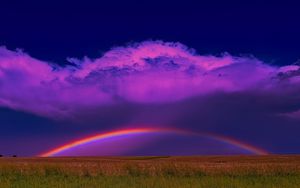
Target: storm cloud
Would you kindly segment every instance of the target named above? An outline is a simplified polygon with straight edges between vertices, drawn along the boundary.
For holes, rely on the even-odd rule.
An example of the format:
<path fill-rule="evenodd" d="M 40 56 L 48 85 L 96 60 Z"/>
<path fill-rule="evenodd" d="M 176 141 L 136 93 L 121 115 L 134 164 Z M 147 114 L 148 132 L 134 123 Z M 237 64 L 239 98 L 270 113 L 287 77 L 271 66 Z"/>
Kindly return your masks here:
<path fill-rule="evenodd" d="M 68 66 L 60 66 L 54 63 L 39 60 L 19 50 L 13 51 L 9 50 L 4 47 L 0 47 L 0 106 L 51 118 L 71 118 L 89 109 L 100 109 L 127 103 L 141 105 L 155 104 L 160 105 L 180 102 L 194 98 L 205 97 L 219 93 L 229 94 L 234 93 L 268 93 L 285 96 L 289 98 L 299 93 L 300 73 L 299 66 L 295 64 L 281 67 L 265 63 L 253 57 L 238 57 L 225 53 L 218 56 L 208 55 L 199 55 L 193 50 L 179 43 L 156 41 L 147 41 L 122 47 L 116 47 L 105 53 L 101 57 L 92 59 L 86 57 L 82 59 L 68 58 Z M 298 106 L 280 113 L 297 115 Z"/>

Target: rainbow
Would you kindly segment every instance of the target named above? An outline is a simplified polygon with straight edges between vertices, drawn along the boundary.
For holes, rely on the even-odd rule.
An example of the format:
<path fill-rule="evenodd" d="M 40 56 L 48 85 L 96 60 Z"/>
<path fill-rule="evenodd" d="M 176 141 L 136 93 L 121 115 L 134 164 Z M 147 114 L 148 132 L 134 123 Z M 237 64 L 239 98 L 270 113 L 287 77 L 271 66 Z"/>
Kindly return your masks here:
<path fill-rule="evenodd" d="M 241 148 L 249 151 L 255 154 L 260 155 L 267 155 L 270 153 L 265 150 L 255 146 L 249 144 L 233 138 L 224 136 L 223 135 L 219 135 L 210 133 L 203 133 L 205 134 L 197 133 L 200 135 L 208 137 L 212 139 L 214 139 L 218 141 L 230 144 Z"/>
<path fill-rule="evenodd" d="M 81 145 L 87 144 L 93 142 L 115 137 L 129 135 L 135 135 L 149 133 L 161 133 L 165 132 L 170 133 L 176 133 L 193 135 L 197 135 L 207 137 L 215 140 L 233 145 L 241 148 L 258 155 L 266 155 L 269 153 L 268 152 L 264 150 L 249 144 L 243 142 L 232 138 L 210 133 L 194 133 L 194 132 L 177 129 L 172 129 L 152 128 L 138 128 L 134 129 L 130 129 L 118 130 L 105 133 L 102 133 L 91 136 L 77 140 L 71 142 L 55 148 L 39 155 L 39 157 L 49 157 L 54 156 L 62 152 L 78 146 Z"/>

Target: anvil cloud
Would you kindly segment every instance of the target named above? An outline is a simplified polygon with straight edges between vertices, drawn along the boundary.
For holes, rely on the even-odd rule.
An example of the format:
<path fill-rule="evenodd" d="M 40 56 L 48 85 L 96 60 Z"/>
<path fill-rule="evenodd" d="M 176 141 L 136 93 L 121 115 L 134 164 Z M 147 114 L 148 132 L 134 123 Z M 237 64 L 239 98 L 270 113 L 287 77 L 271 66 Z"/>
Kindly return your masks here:
<path fill-rule="evenodd" d="M 15 51 L 8 50 L 4 47 L 0 47 L 0 106 L 23 111 L 51 118 L 68 118 L 84 109 L 117 104 L 125 102 L 143 104 L 156 103 L 160 104 L 181 101 L 193 97 L 198 97 L 220 92 L 225 93 L 256 91 L 298 91 L 300 79 L 299 65 L 293 65 L 281 67 L 269 65 L 253 57 L 235 57 L 226 53 L 220 56 L 200 55 L 180 43 L 168 43 L 160 41 L 147 41 L 123 47 L 114 48 L 95 59 L 90 59 L 86 57 L 82 59 L 68 58 L 70 66 L 63 66 L 36 59 L 19 50 Z"/>

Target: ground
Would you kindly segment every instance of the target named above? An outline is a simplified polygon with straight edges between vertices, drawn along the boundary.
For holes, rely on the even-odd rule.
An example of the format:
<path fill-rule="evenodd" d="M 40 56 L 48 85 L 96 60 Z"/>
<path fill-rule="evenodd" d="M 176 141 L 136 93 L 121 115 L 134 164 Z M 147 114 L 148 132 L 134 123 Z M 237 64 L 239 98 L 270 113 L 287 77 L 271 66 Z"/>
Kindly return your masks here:
<path fill-rule="evenodd" d="M 201 188 L 242 188 L 296 188 L 300 187 L 300 155 L 271 155 L 267 156 L 201 156 L 181 157 L 159 156 L 135 157 L 80 157 L 40 158 L 0 158 L 0 188 L 12 187 L 15 188 L 56 187 L 61 188 L 102 187 L 106 188 L 113 187 L 117 187 L 144 188 L 142 187 L 157 188 L 163 187 L 182 188 L 194 187 Z"/>

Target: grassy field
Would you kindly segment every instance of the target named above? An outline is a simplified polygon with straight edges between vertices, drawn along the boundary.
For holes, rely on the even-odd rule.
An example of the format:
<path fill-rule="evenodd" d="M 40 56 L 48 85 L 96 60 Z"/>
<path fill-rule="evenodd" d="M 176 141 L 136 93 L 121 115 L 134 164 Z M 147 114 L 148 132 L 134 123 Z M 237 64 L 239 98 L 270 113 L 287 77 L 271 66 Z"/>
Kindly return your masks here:
<path fill-rule="evenodd" d="M 166 187 L 179 188 L 197 187 L 198 188 L 251 188 L 300 188 L 300 156 L 293 155 L 289 156 L 272 155 L 270 156 L 226 156 L 192 157 L 169 157 L 165 156 L 157 157 L 91 157 L 69 158 L 0 158 L 0 188 L 10 187 L 27 188 L 41 187 L 58 188 L 101 187 L 105 188 L 114 187 L 120 187 L 141 188 L 145 187 L 154 188 Z"/>

